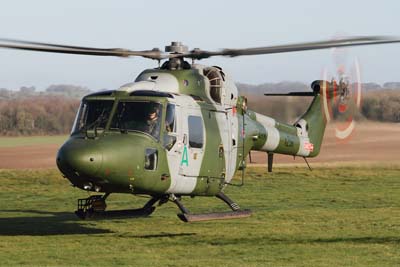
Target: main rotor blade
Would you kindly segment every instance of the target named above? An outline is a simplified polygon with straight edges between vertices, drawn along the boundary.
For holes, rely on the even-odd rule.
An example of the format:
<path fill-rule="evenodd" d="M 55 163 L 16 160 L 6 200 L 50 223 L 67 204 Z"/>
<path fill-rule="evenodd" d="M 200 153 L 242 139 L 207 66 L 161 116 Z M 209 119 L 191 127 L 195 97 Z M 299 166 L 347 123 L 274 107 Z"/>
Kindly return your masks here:
<path fill-rule="evenodd" d="M 284 53 L 300 51 L 315 50 L 339 47 L 357 46 L 366 45 L 384 44 L 391 43 L 396 43 L 400 42 L 400 38 L 391 37 L 385 36 L 368 36 L 364 37 L 363 36 L 359 37 L 353 37 L 341 39 L 324 41 L 310 42 L 284 45 L 261 47 L 238 49 L 224 49 L 220 51 L 208 51 L 196 49 L 184 55 L 184 57 L 196 59 L 201 59 L 208 58 L 214 56 L 227 56 L 231 57 L 251 55 L 273 54 L 280 53 Z"/>
<path fill-rule="evenodd" d="M 131 57 L 129 56 L 141 56 L 147 58 L 159 60 L 165 58 L 158 49 L 139 51 L 135 51 L 117 48 L 97 48 L 74 46 L 61 45 L 55 44 L 45 43 L 25 41 L 21 40 L 7 39 L 0 39 L 0 47 L 5 48 L 23 50 L 42 52 L 58 53 L 71 54 L 83 55 L 104 56 Z"/>
<path fill-rule="evenodd" d="M 232 57 L 248 55 L 256 55 L 282 53 L 323 49 L 337 47 L 357 46 L 366 45 L 383 44 L 400 42 L 399 38 L 380 36 L 372 36 L 368 37 L 354 37 L 334 40 L 293 44 L 285 45 L 237 49 L 224 49 L 220 51 L 210 51 L 195 49 L 187 53 L 175 53 L 167 54 L 163 53 L 158 49 L 139 51 L 135 51 L 117 48 L 98 48 L 75 46 L 62 45 L 46 43 L 9 39 L 0 39 L 0 48 L 4 48 L 43 52 L 58 53 L 84 55 L 101 56 L 111 56 L 122 57 L 139 56 L 151 59 L 159 60 L 173 58 L 183 58 L 202 59 L 214 56 L 227 56 Z"/>

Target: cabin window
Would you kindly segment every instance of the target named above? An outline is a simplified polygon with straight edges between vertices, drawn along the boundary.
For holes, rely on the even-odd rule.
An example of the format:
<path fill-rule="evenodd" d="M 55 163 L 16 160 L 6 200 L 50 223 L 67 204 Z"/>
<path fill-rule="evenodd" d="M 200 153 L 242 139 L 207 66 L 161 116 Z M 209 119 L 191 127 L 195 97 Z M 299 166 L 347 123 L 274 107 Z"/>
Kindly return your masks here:
<path fill-rule="evenodd" d="M 203 125 L 202 118 L 199 116 L 189 116 L 188 118 L 189 138 L 189 146 L 192 148 L 202 148 L 203 146 L 204 141 L 203 132 Z"/>

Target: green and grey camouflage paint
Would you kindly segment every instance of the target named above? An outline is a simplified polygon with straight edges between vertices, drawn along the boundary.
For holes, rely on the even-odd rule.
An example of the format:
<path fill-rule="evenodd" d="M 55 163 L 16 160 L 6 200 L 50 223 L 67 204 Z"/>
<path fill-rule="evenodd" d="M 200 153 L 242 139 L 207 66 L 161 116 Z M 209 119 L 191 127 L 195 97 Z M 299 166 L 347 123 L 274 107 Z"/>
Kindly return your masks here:
<path fill-rule="evenodd" d="M 87 183 L 91 185 L 90 190 L 94 191 L 157 195 L 165 194 L 214 196 L 223 189 L 232 179 L 236 171 L 242 166 L 249 151 L 253 150 L 308 157 L 315 157 L 319 154 L 326 123 L 321 107 L 321 90 L 315 90 L 315 97 L 307 112 L 293 125 L 277 122 L 272 118 L 247 110 L 244 97 L 238 97 L 238 91 L 232 80 L 218 67 L 207 67 L 194 64 L 191 69 L 177 70 L 149 69 L 141 73 L 134 82 L 123 86 L 109 94 L 96 93 L 85 97 L 84 100 L 115 100 L 110 119 L 115 112 L 119 101 L 154 101 L 163 105 L 162 122 L 165 122 L 165 110 L 167 102 L 176 106 L 176 129 L 174 133 L 162 132 L 159 140 L 143 133 L 132 132 L 124 133 L 110 130 L 111 118 L 103 131 L 91 138 L 81 133 L 72 134 L 69 140 L 60 148 L 57 158 L 57 164 L 62 173 L 76 186 L 83 189 Z M 201 118 L 204 140 L 202 147 L 191 147 L 187 140 L 190 133 L 188 122 L 189 116 Z M 157 167 L 153 170 L 144 169 L 145 151 L 150 148 L 157 150 Z M 132 92 L 140 90 L 168 93 L 171 97 L 159 95 L 149 96 L 132 96 Z M 213 82 L 206 74 L 211 72 L 219 81 L 220 94 L 216 96 L 212 93 Z M 331 93 L 329 83 L 319 82 L 314 86 L 320 86 L 323 94 Z M 167 147 L 162 141 L 171 134 L 176 140 L 172 147 Z M 165 129 L 163 124 L 160 129 Z"/>

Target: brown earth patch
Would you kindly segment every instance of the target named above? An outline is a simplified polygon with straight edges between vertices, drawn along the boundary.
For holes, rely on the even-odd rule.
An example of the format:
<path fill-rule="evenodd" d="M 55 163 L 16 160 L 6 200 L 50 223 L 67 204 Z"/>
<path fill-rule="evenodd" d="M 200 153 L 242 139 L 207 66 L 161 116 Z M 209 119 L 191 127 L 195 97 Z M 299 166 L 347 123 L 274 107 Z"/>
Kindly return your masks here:
<path fill-rule="evenodd" d="M 42 145 L 22 146 L 6 148 L 0 148 L 0 169 L 22 169 L 45 168 L 52 168 L 56 167 L 56 154 L 60 145 L 58 144 L 45 144 L 47 145 Z"/>

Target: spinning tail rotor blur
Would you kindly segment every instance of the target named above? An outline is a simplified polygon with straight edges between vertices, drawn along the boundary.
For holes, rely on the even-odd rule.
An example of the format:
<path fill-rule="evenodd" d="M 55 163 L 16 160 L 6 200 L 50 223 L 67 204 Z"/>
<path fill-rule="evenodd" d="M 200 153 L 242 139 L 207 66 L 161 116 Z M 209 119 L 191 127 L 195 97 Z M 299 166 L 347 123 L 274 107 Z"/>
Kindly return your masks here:
<path fill-rule="evenodd" d="M 326 81 L 330 81 L 331 86 L 333 86 L 333 94 L 327 93 L 327 85 L 322 88 L 323 93 L 322 110 L 325 116 L 327 123 L 331 123 L 334 125 L 335 137 L 338 142 L 347 142 L 355 131 L 356 125 L 356 119 L 362 106 L 362 89 L 361 70 L 359 61 L 357 57 L 350 58 L 348 49 L 344 48 L 333 48 L 332 51 L 333 61 L 333 65 L 324 68 L 322 75 L 322 80 Z"/>

